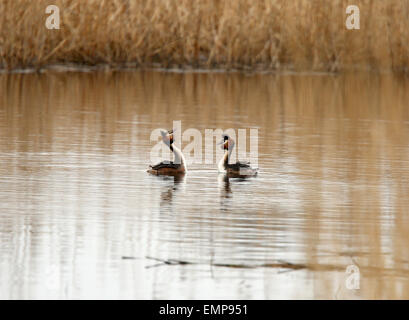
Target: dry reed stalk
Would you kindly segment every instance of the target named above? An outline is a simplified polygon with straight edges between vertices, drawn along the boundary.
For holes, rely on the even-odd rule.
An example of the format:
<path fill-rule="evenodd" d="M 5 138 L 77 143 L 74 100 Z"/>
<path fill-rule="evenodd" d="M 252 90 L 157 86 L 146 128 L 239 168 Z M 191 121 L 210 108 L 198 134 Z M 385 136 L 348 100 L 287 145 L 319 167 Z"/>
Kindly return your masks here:
<path fill-rule="evenodd" d="M 333 71 L 355 68 L 365 68 L 407 71 L 409 59 L 409 0 L 403 0 L 258 0 L 105 0 L 0 0 L 0 68 L 7 69 L 33 67 L 38 68 L 55 63 L 71 63 L 91 65 L 106 64 L 113 66 L 131 64 L 138 66 L 183 67 L 258 69 L 277 69 Z M 358 5 L 361 12 L 361 30 L 347 30 L 345 26 L 345 8 L 350 4 Z M 45 26 L 45 7 L 51 4 L 59 5 L 61 17 L 61 30 L 48 30 Z"/>

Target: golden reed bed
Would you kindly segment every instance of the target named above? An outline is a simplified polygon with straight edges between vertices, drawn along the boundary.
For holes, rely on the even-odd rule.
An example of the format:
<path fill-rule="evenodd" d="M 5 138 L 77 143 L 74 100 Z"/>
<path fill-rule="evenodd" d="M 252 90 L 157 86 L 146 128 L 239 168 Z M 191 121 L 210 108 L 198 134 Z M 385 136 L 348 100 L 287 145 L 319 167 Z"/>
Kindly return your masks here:
<path fill-rule="evenodd" d="M 339 71 L 353 68 L 383 70 L 408 71 L 409 53 L 409 0 L 403 0 L 224 0 L 20 0 L 0 0 L 0 69 L 39 68 L 53 64 L 107 65 L 114 66 L 201 68 L 244 69 L 256 70 Z M 47 15 L 44 8 L 52 3 L 60 7 L 61 25 L 59 30 L 48 30 L 45 26 Z M 353 3 L 360 8 L 360 30 L 347 30 L 345 26 L 346 17 L 345 8 Z"/>

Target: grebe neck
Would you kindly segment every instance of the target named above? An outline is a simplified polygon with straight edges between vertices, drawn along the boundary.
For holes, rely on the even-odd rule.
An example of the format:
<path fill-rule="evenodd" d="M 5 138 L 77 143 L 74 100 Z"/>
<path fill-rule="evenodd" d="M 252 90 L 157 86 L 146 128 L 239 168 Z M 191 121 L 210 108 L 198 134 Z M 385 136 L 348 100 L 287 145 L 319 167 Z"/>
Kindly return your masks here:
<path fill-rule="evenodd" d="M 175 146 L 171 145 L 169 147 L 172 152 L 173 152 L 174 156 L 174 163 L 183 165 L 184 167 L 185 165 L 185 159 L 183 155 L 183 154 L 180 149 Z"/>
<path fill-rule="evenodd" d="M 220 172 L 221 171 L 225 171 L 228 165 L 230 157 L 231 157 L 232 150 L 233 148 L 228 149 L 230 150 L 225 150 L 225 151 L 224 155 L 220 161 L 218 167 Z"/>

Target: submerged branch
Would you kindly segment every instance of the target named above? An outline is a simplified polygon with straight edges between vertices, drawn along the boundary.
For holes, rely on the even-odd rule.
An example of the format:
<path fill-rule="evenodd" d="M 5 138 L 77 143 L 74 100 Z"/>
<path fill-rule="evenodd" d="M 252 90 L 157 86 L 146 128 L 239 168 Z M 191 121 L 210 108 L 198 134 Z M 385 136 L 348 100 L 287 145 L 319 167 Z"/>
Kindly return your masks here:
<path fill-rule="evenodd" d="M 246 269 L 267 268 L 271 268 L 293 270 L 299 270 L 303 269 L 314 270 L 327 270 L 325 271 L 343 270 L 343 268 L 331 265 L 312 265 L 297 263 L 293 263 L 285 261 L 279 260 L 275 262 L 268 263 L 254 264 L 244 264 L 222 263 L 214 263 L 210 262 L 209 264 L 184 260 L 172 259 L 164 259 L 153 257 L 147 256 L 144 258 L 156 261 L 160 263 L 152 265 L 146 266 L 146 268 L 151 268 L 159 266 L 172 265 L 172 266 L 179 265 L 209 265 L 215 267 L 222 267 L 231 268 Z M 137 259 L 139 258 L 133 257 L 123 256 L 122 259 Z"/>
<path fill-rule="evenodd" d="M 184 260 L 172 259 L 163 259 L 154 257 L 146 256 L 145 259 L 157 261 L 158 263 L 144 267 L 148 269 L 161 266 L 204 265 L 209 265 L 213 267 L 219 267 L 243 269 L 271 268 L 276 269 L 285 269 L 279 273 L 300 270 L 317 271 L 332 272 L 330 271 L 345 272 L 345 265 L 325 264 L 292 263 L 287 261 L 279 260 L 273 262 L 257 264 L 251 264 L 217 263 L 209 262 L 211 263 L 196 262 Z M 361 272 L 365 272 L 367 275 L 371 274 L 375 274 L 379 275 L 380 271 L 384 276 L 409 276 L 409 270 L 404 268 L 386 268 L 379 266 L 361 266 L 356 263 L 356 261 L 353 261 L 354 264 L 359 266 Z M 144 259 L 140 258 L 127 256 L 123 256 L 121 259 L 128 260 Z"/>

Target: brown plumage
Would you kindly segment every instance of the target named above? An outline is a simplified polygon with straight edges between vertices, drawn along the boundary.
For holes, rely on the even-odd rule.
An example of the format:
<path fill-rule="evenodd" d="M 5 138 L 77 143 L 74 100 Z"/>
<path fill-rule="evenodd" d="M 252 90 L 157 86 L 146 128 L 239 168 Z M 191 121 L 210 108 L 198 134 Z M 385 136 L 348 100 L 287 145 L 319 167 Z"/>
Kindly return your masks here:
<path fill-rule="evenodd" d="M 154 175 L 167 175 L 171 176 L 180 175 L 185 173 L 185 169 L 183 165 L 179 164 L 174 164 L 173 162 L 169 161 L 165 161 L 153 166 L 150 166 L 147 172 Z"/>
<path fill-rule="evenodd" d="M 252 168 L 249 163 L 244 163 L 239 161 L 234 164 L 227 164 L 226 169 L 226 173 L 228 177 L 232 177 L 243 178 L 257 175 L 258 171 L 258 169 Z"/>

